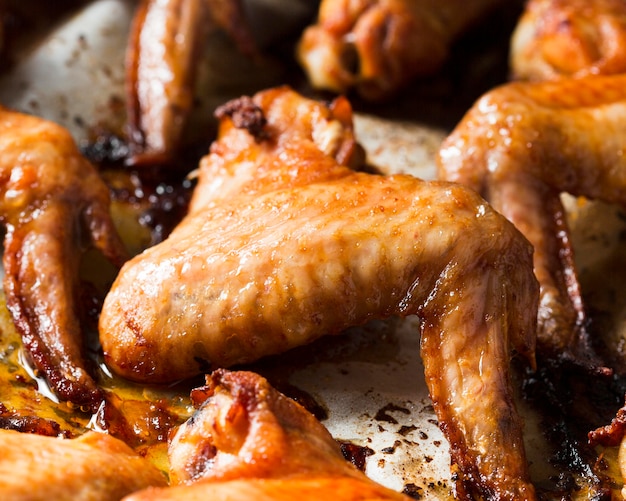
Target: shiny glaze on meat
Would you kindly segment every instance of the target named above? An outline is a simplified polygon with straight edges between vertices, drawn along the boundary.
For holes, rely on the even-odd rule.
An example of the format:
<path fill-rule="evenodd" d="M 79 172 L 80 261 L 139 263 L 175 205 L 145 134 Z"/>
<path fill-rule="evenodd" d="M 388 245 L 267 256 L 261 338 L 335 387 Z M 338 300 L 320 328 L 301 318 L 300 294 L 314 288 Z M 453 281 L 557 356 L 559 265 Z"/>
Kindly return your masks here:
<path fill-rule="evenodd" d="M 109 190 L 94 167 L 82 157 L 70 134 L 62 127 L 42 119 L 0 108 L 0 219 L 5 227 L 3 266 L 5 271 L 3 283 L 8 308 L 34 367 L 43 375 L 59 398 L 95 409 L 102 399 L 102 394 L 90 374 L 82 352 L 83 336 L 79 320 L 78 299 L 80 258 L 88 247 L 96 247 L 115 265 L 120 266 L 126 260 L 126 252 L 109 215 Z"/>
<path fill-rule="evenodd" d="M 622 0 L 529 0 L 512 36 L 510 61 L 513 78 L 533 81 L 560 78 L 580 77 L 598 74 L 618 74 L 626 71 L 626 3 Z"/>
<path fill-rule="evenodd" d="M 493 206 L 513 222 L 534 246 L 535 271 L 541 286 L 541 298 L 539 312 L 538 349 L 549 357 L 573 360 L 589 368 L 602 369 L 591 349 L 584 307 L 574 265 L 573 253 L 563 207 L 559 197 L 562 192 L 621 204 L 625 202 L 626 170 L 623 152 L 622 123 L 626 108 L 625 75 L 560 80 L 553 82 L 507 84 L 486 93 L 467 113 L 443 144 L 439 154 L 439 178 L 468 185 L 487 198 Z"/>
<path fill-rule="evenodd" d="M 297 48 L 297 56 L 313 87 L 343 93 L 355 88 L 364 98 L 375 101 L 391 97 L 415 77 L 435 74 L 447 60 L 452 43 L 473 25 L 501 2 L 497 0 L 476 0 L 469 2 L 454 0 L 323 0 L 320 5 L 317 22 L 304 31 Z"/>
<path fill-rule="evenodd" d="M 43 501 L 69 499 L 77 501 L 117 501 L 126 495 L 149 486 L 166 486 L 166 477 L 148 461 L 138 455 L 122 441 L 102 433 L 89 432 L 74 439 L 64 439 L 0 429 L 0 492 L 3 499 L 14 501 Z"/>
<path fill-rule="evenodd" d="M 531 247 L 514 227 L 471 190 L 455 184 L 422 181 L 407 175 L 385 177 L 355 171 L 346 165 L 359 165 L 360 151 L 352 133 L 350 104 L 340 97 L 329 107 L 298 95 L 288 88 L 276 88 L 226 104 L 218 113 L 221 118 L 220 137 L 200 166 L 199 182 L 187 216 L 165 241 L 125 264 L 106 299 L 100 319 L 100 335 L 106 361 L 113 370 L 129 378 L 150 383 L 189 377 L 212 368 L 250 362 L 378 318 L 419 314 L 422 319 L 422 349 L 427 382 L 441 426 L 450 442 L 461 494 L 483 492 L 501 499 L 533 499 L 521 437 L 521 424 L 514 408 L 508 374 L 512 348 L 533 362 L 538 288 L 532 270 Z"/>

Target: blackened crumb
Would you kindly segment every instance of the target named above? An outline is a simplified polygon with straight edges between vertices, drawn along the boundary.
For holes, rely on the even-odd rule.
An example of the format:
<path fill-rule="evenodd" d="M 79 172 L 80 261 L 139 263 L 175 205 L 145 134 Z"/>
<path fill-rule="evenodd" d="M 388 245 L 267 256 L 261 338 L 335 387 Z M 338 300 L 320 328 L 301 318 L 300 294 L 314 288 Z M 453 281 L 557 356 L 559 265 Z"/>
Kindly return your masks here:
<path fill-rule="evenodd" d="M 232 100 L 217 108 L 215 112 L 215 117 L 221 119 L 227 116 L 231 118 L 235 127 L 241 129 L 245 129 L 258 141 L 266 139 L 267 135 L 264 128 L 267 123 L 267 120 L 261 108 L 255 104 L 251 98 L 246 96 Z"/>

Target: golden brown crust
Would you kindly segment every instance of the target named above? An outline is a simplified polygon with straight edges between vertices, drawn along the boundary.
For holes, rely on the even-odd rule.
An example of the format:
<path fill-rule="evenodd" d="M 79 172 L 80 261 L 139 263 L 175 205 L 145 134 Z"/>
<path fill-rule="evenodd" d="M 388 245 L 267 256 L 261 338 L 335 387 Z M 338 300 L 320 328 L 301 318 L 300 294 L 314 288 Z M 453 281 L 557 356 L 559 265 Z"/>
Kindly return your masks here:
<path fill-rule="evenodd" d="M 374 101 L 390 98 L 401 88 L 417 76 L 431 75 L 440 69 L 447 58 L 452 43 L 464 32 L 498 4 L 498 0 L 477 0 L 470 2 L 455 0 L 361 0 L 357 1 L 339 0 L 323 0 L 320 6 L 317 23 L 305 30 L 297 48 L 297 56 L 313 87 L 344 93 L 354 88 L 365 98 Z"/>
<path fill-rule="evenodd" d="M 512 36 L 511 51 L 511 66 L 513 75 L 516 79 L 543 80 L 564 77 L 578 77 L 597 74 L 614 74 L 623 73 L 626 69 L 626 4 L 620 0 L 595 0 L 591 2 L 584 0 L 529 0 Z"/>
<path fill-rule="evenodd" d="M 124 498 L 124 501 L 204 501 L 208 499 L 212 501 L 247 501 L 253 499 L 257 501 L 291 501 L 295 498 L 304 501 L 317 501 L 321 499 L 328 498 L 338 501 L 408 501 L 412 499 L 371 482 L 365 482 L 359 479 L 337 476 L 314 476 L 305 478 L 298 477 L 285 479 L 280 478 L 233 480 L 222 482 L 202 482 L 165 489 L 150 488 Z"/>
<path fill-rule="evenodd" d="M 200 408 L 175 434 L 170 444 L 171 476 L 173 487 L 166 489 L 151 489 L 129 497 L 126 501 L 180 499 L 292 499 L 296 497 L 304 499 L 318 499 L 325 497 L 343 501 L 360 499 L 405 500 L 409 498 L 373 482 L 343 457 L 339 446 L 324 427 L 307 411 L 297 403 L 278 392 L 262 377 L 252 372 L 217 370 L 208 377 L 208 398 Z"/>
<path fill-rule="evenodd" d="M 188 421 L 179 428 L 170 443 L 169 451 L 170 463 L 170 476 L 172 484 L 184 484 L 202 479 L 218 481 L 248 478 L 281 478 L 289 476 L 337 473 L 342 476 L 360 477 L 358 470 L 344 459 L 338 444 L 320 422 L 300 405 L 277 391 L 262 377 L 252 372 L 240 371 L 233 372 L 221 369 L 207 376 L 208 398 Z"/>
<path fill-rule="evenodd" d="M 82 335 L 76 303 L 78 295 L 78 268 L 85 246 L 94 246 L 118 267 L 126 260 L 126 253 L 115 229 L 109 213 L 109 191 L 94 167 L 83 158 L 68 132 L 61 127 L 45 120 L 0 108 L 0 216 L 7 229 L 4 244 L 4 286 L 8 308 L 36 369 L 40 371 L 60 398 L 94 409 L 103 397 L 88 372 L 82 353 Z"/>
<path fill-rule="evenodd" d="M 126 495 L 149 486 L 166 486 L 166 480 L 164 475 L 145 459 L 139 456 L 123 442 L 108 435 L 90 431 L 76 439 L 63 439 L 22 433 L 0 429 L 0 488 L 3 498 L 15 501 L 44 501 L 52 499 L 64 499 L 98 501 L 117 501 Z"/>

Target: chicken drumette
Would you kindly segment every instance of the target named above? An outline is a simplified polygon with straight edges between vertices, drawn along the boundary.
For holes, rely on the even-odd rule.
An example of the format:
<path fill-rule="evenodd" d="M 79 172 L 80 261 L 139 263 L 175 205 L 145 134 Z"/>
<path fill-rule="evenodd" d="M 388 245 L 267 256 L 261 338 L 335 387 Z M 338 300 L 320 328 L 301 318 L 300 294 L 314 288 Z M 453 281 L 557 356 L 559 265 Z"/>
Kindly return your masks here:
<path fill-rule="evenodd" d="M 521 435 L 521 424 L 514 407 L 508 375 L 511 346 L 533 362 L 538 288 L 532 269 L 532 248 L 516 229 L 473 191 L 455 184 L 422 181 L 407 175 L 385 177 L 356 171 L 348 167 L 362 164 L 362 152 L 353 136 L 349 101 L 339 97 L 330 107 L 304 98 L 288 88 L 276 88 L 228 103 L 217 111 L 221 119 L 220 136 L 200 165 L 199 181 L 187 216 L 165 241 L 127 262 L 107 296 L 100 319 L 100 336 L 107 363 L 118 373 L 138 381 L 162 382 L 189 377 L 213 368 L 250 362 L 378 318 L 418 314 L 422 319 L 422 351 L 427 382 L 442 429 L 449 440 L 458 475 L 458 491 L 462 497 L 478 491 L 499 499 L 533 499 Z"/>
<path fill-rule="evenodd" d="M 432 75 L 440 69 L 447 58 L 453 42 L 470 27 L 491 10 L 502 2 L 498 0 L 476 0 L 469 2 L 458 0 L 322 0 L 317 23 L 305 30 L 297 48 L 297 56 L 312 85 L 317 88 L 343 93 L 353 88 L 366 99 L 377 100 L 388 98 L 414 78 L 418 76 Z"/>
<path fill-rule="evenodd" d="M 3 266 L 5 273 L 3 282 L 7 305 L 31 360 L 60 398 L 94 409 L 101 400 L 101 393 L 87 369 L 82 352 L 83 336 L 79 323 L 78 298 L 80 257 L 89 245 L 96 247 L 113 263 L 120 267 L 127 257 L 109 214 L 109 191 L 93 166 L 83 158 L 69 133 L 60 126 L 41 119 L 0 108 L 0 219 L 5 227 Z"/>
<path fill-rule="evenodd" d="M 512 36 L 510 61 L 513 78 L 535 81 L 558 78 L 579 77 L 600 74 L 617 74 L 626 72 L 626 2 L 619 0 L 531 0 L 526 3 L 525 9 Z"/>
<path fill-rule="evenodd" d="M 196 413 L 177 430 L 169 446 L 171 488 L 151 488 L 127 497 L 124 501 L 159 500 L 283 500 L 292 499 L 317 500 L 327 496 L 339 501 L 362 500 L 408 501 L 409 498 L 375 483 L 345 459 L 338 444 L 316 418 L 294 401 L 279 393 L 262 377 L 250 372 L 230 372 L 222 369 L 214 372 L 208 379 L 208 386 L 193 391 L 206 399 Z"/>

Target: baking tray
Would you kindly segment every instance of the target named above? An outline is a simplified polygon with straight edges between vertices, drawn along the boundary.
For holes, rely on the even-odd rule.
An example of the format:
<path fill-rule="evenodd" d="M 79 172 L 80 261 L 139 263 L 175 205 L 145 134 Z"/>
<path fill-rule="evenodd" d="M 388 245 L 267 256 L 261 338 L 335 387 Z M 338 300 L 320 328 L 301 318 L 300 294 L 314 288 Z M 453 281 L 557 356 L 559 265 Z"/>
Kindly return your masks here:
<path fill-rule="evenodd" d="M 247 368 L 260 372 L 284 392 L 300 400 L 319 417 L 337 440 L 345 444 L 347 453 L 373 479 L 393 489 L 424 499 L 452 499 L 448 444 L 441 433 L 425 385 L 419 351 L 419 320 L 411 318 L 377 322 L 297 349 L 287 355 L 271 357 Z M 16 53 L 14 64 L 0 78 L 0 102 L 13 108 L 47 118 L 67 127 L 78 143 L 88 151 L 96 137 L 122 137 L 124 133 L 124 53 L 135 2 L 122 0 L 98 0 L 80 3 L 25 41 Z M 518 11 L 516 7 L 503 22 L 489 24 L 489 44 L 481 37 L 466 40 L 456 50 L 457 64 L 448 66 L 442 74 L 419 82 L 400 97 L 389 103 L 373 105 L 354 99 L 356 136 L 366 150 L 369 163 L 384 173 L 407 172 L 425 179 L 435 178 L 435 155 L 440 143 L 477 96 L 506 79 L 506 41 Z M 211 34 L 199 71 L 198 95 L 187 136 L 190 145 L 207 140 L 213 132 L 212 109 L 231 98 L 284 82 L 315 96 L 294 64 L 292 40 L 315 15 L 316 1 L 249 0 L 245 6 L 253 13 L 253 27 L 259 44 L 266 51 L 262 60 L 249 61 L 220 33 Z M 580 248 L 581 279 L 590 305 L 611 331 L 611 343 L 621 344 L 622 307 L 614 298 L 622 279 L 614 274 L 609 285 L 602 277 L 619 256 L 625 224 L 621 213 L 614 208 L 569 199 L 575 248 Z M 546 417 L 525 399 L 517 399 L 526 424 L 526 439 L 533 480 L 539 485 L 552 485 L 562 472 L 551 460 L 555 447 L 546 442 Z M 45 393 L 45 386 L 40 381 L 38 389 L 23 385 L 24 411 L 56 419 L 75 432 L 98 427 L 97 419 L 67 417 L 64 405 Z M 111 376 L 104 385 L 130 401 L 170 398 L 182 417 L 191 411 L 186 400 L 188 387 L 156 388 L 127 385 Z M 20 359 L 14 335 L 5 331 L 0 341 L 4 362 Z M 118 225 L 131 227 L 121 233 L 129 235 L 142 224 L 135 218 L 139 211 L 116 211 Z M 147 445 L 142 453 L 162 462 L 163 445 Z M 138 252 L 147 242 L 131 241 L 128 245 Z M 0 385 L 1 394 L 15 389 Z M 603 451 L 609 460 L 616 451 Z M 619 350 L 615 350 L 616 359 L 623 363 Z M 99 369 L 109 378 L 105 367 Z"/>

